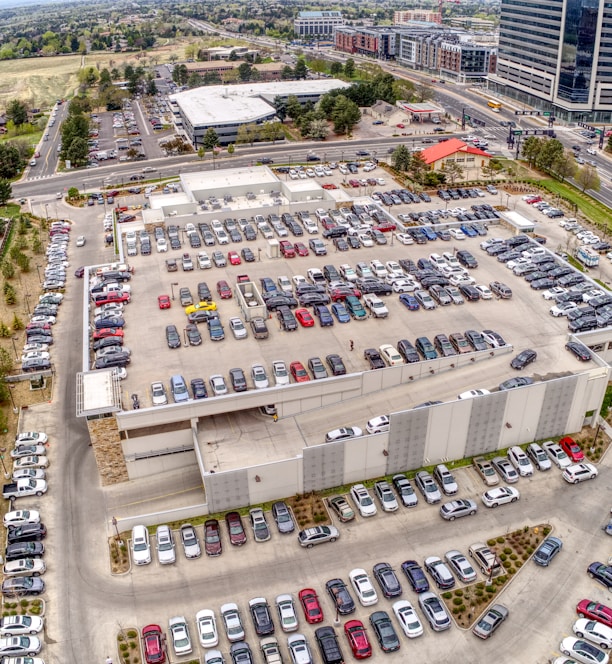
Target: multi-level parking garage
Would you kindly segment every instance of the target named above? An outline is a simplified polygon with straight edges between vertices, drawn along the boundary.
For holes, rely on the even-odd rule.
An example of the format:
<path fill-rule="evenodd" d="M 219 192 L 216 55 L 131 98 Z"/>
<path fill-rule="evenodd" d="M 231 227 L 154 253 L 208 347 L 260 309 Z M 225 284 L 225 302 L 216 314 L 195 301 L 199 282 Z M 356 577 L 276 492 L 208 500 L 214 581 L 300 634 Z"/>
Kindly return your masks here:
<path fill-rule="evenodd" d="M 455 459 L 578 430 L 599 408 L 608 379 L 606 329 L 589 332 L 587 343 L 600 351 L 589 363 L 581 363 L 564 349 L 568 334 L 566 321 L 549 315 L 550 304 L 524 280 L 478 246 L 484 237 L 404 245 L 387 233 L 387 244 L 340 251 L 326 239 L 327 255 L 283 258 L 259 232 L 255 240 L 200 248 L 226 253 L 249 245 L 257 261 L 202 270 L 167 272 L 166 261 L 189 251 L 194 260 L 199 250 L 186 246 L 186 224 L 230 217 L 247 218 L 267 210 L 267 214 L 347 206 L 347 195 L 340 189 L 338 201 L 311 181 L 278 182 L 268 169 L 220 172 L 210 181 L 184 178 L 182 198 L 163 196 L 152 200 L 150 225 L 178 225 L 183 245 L 180 250 L 132 257 L 131 302 L 124 307 L 126 344 L 133 350 L 126 381 L 113 387 L 112 378 L 91 391 L 92 373 L 83 373 L 80 414 L 96 417 L 88 421 L 100 472 L 106 483 L 158 475 L 168 469 L 198 466 L 202 476 L 208 509 L 214 511 L 412 469 L 444 459 Z M 332 265 L 414 260 L 466 248 L 478 259 L 478 267 L 468 271 L 478 284 L 503 281 L 513 290 L 512 300 L 488 299 L 410 312 L 395 292 L 383 298 L 390 315 L 323 327 L 301 327 L 291 332 L 282 331 L 275 315 L 267 319 L 268 339 L 235 339 L 228 326 L 229 317 L 245 317 L 235 297 L 221 300 L 215 290 L 217 282 L 225 279 L 234 292 L 238 275 L 247 275 L 256 288 L 265 276 L 277 284 L 279 276 L 307 275 L 309 269 Z M 363 350 L 406 339 L 471 330 L 493 329 L 503 336 L 506 346 L 370 371 Z M 218 315 L 225 329 L 225 340 L 213 341 L 201 323 L 202 345 L 168 348 L 164 328 L 172 323 L 183 337 L 188 321 L 178 299 L 180 288 L 188 287 L 194 294 L 203 280 L 214 294 Z M 334 353 L 342 356 L 348 375 L 281 387 L 254 390 L 250 378 L 251 365 L 261 363 L 271 377 L 272 361 L 303 362 Z M 170 376 L 179 374 L 187 381 L 201 377 L 209 389 L 209 398 L 153 407 L 148 386 L 154 381 L 163 381 L 169 393 Z M 327 430 L 352 424 L 364 429 L 367 419 L 383 414 L 391 415 L 389 432 L 332 443 L 324 443 Z M 518 373 L 508 367 L 512 356 L 528 347 L 538 352 L 537 361 L 519 374 L 533 376 L 534 385 L 502 392 L 495 386 Z M 243 393 L 212 397 L 209 378 L 239 367 L 243 369 L 251 388 Z M 458 393 L 481 387 L 493 392 L 478 399 L 457 400 Z M 496 223 L 488 236 L 510 237 L 510 229 Z M 171 308 L 160 310 L 156 300 L 160 294 L 170 294 Z M 224 203 L 221 209 L 201 209 L 212 196 Z M 278 422 L 259 409 L 272 404 L 277 408 Z M 308 185 L 308 195 L 299 190 L 294 203 L 292 184 Z M 141 409 L 132 411 L 129 395 L 138 393 Z M 316 234 L 290 238 L 292 242 L 322 237 L 322 226 Z M 417 409 L 413 407 L 433 400 L 443 403 Z M 255 201 L 245 196 L 248 191 L 257 192 Z M 100 389 L 108 390 L 100 401 Z"/>

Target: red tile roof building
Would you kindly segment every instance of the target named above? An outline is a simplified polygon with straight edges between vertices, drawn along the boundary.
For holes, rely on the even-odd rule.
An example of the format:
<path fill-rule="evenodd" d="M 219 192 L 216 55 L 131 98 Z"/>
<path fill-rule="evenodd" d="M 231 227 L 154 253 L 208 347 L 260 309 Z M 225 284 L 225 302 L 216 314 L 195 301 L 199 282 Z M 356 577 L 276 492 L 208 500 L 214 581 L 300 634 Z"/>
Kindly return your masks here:
<path fill-rule="evenodd" d="M 455 138 L 448 139 L 421 151 L 424 161 L 429 165 L 431 170 L 436 171 L 444 171 L 446 163 L 456 163 L 463 168 L 464 180 L 476 180 L 482 178 L 481 167 L 488 166 L 491 158 L 489 154 L 480 149 L 470 145 L 459 139 Z"/>

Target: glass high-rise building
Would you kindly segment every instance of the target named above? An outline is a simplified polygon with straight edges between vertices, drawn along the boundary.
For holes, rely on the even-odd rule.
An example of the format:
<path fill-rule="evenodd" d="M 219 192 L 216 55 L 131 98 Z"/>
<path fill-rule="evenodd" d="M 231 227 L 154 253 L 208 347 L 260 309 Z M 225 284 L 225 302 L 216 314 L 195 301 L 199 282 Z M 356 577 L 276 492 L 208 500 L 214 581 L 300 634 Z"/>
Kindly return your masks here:
<path fill-rule="evenodd" d="M 553 111 L 556 116 L 573 121 L 605 122 L 612 120 L 612 2 L 603 0 L 502 0 L 497 72 L 489 77 L 490 87 L 541 109 Z"/>

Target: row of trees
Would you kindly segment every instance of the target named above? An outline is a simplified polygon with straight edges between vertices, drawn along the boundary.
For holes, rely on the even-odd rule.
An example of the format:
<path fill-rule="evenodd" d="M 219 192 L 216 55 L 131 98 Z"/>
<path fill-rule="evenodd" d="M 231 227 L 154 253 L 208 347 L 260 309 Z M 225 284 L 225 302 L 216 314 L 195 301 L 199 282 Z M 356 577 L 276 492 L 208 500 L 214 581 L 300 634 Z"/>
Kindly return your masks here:
<path fill-rule="evenodd" d="M 89 149 L 88 145 L 89 131 L 89 114 L 91 111 L 91 101 L 86 97 L 76 97 L 71 100 L 68 109 L 68 117 L 64 121 L 61 128 L 62 144 L 62 149 L 60 153 L 60 158 L 65 161 L 70 161 L 73 167 L 86 166 Z"/>

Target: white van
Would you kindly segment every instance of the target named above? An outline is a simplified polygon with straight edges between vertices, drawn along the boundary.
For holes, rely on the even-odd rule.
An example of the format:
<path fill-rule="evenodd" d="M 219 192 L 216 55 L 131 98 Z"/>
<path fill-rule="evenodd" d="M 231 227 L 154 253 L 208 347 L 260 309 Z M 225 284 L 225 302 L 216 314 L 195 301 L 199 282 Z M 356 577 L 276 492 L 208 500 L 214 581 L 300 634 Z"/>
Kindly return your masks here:
<path fill-rule="evenodd" d="M 148 529 L 143 525 L 135 525 L 132 530 L 132 556 L 135 565 L 145 565 L 151 563 L 151 553 Z"/>

